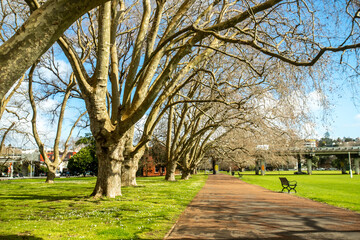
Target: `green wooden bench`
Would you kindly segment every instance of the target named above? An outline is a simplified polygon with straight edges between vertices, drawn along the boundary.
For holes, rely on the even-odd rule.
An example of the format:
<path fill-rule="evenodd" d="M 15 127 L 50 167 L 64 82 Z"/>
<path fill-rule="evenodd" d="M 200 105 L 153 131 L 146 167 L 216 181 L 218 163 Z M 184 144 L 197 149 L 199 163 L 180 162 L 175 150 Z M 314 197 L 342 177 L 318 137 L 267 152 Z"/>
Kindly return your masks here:
<path fill-rule="evenodd" d="M 297 185 L 297 182 L 295 181 L 288 181 L 287 178 L 283 177 L 279 177 L 279 178 L 281 182 L 282 188 L 283 186 L 282 192 L 283 192 L 285 188 L 286 190 L 287 188 L 289 194 L 291 190 L 294 190 L 296 194 L 296 189 L 295 189 Z"/>

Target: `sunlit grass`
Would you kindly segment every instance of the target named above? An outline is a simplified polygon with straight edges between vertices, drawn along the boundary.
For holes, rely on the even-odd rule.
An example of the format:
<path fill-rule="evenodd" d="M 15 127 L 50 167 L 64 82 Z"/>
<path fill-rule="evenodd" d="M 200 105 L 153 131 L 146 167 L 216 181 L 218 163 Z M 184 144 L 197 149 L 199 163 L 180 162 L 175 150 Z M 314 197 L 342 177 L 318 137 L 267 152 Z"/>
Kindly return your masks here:
<path fill-rule="evenodd" d="M 355 211 L 360 212 L 360 176 L 356 175 L 352 178 L 348 175 L 334 174 L 335 171 L 317 171 L 312 175 L 299 175 L 289 174 L 284 176 L 290 181 L 293 180 L 297 181 L 298 185 L 296 188 L 297 192 L 296 195 L 332 205 L 343 208 L 346 208 Z M 258 185 L 273 191 L 281 191 L 282 189 L 278 175 L 274 172 L 267 172 L 266 176 L 262 176 L 251 174 L 243 174 L 242 180 L 249 183 Z"/>
<path fill-rule="evenodd" d="M 80 178 L 56 179 L 55 184 L 49 185 L 44 183 L 44 180 L 22 180 L 0 181 L 0 239 L 162 239 L 188 204 L 205 183 L 207 175 L 197 175 L 187 181 L 165 182 L 162 177 L 144 178 L 138 178 L 138 187 L 131 187 L 121 188 L 124 195 L 113 200 L 106 199 L 98 200 L 89 197 L 94 187 L 96 178 Z"/>
<path fill-rule="evenodd" d="M 297 170 L 290 170 L 286 171 L 283 170 L 279 171 L 266 171 L 266 175 L 289 175 L 293 176 L 296 171 L 297 173 Z M 325 171 L 321 171 L 313 170 L 312 173 L 314 175 L 337 175 L 341 174 L 341 170 Z M 255 173 L 254 169 L 253 171 L 248 171 L 240 172 L 240 174 L 245 175 L 254 175 Z M 302 172 L 307 173 L 307 171 L 306 170 L 302 170 Z M 225 173 L 230 174 L 225 171 L 222 171 L 222 173 Z M 237 173 L 238 173 L 236 170 L 235 174 L 237 177 Z"/>

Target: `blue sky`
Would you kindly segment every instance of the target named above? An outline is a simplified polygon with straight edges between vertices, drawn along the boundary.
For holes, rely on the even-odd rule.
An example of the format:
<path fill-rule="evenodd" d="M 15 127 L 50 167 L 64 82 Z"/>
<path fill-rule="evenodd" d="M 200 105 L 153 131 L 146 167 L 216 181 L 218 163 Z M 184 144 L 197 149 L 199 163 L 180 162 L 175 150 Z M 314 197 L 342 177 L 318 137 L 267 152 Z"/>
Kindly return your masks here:
<path fill-rule="evenodd" d="M 317 124 L 316 133 L 318 134 L 315 137 L 319 138 L 324 136 L 325 132 L 329 132 L 332 139 L 345 137 L 349 137 L 353 138 L 360 137 L 360 106 L 355 106 L 354 101 L 351 96 L 353 96 L 351 92 L 345 89 L 341 90 L 342 94 L 338 94 L 342 96 L 333 96 L 330 100 L 332 106 L 329 111 L 326 122 L 320 121 Z"/>
<path fill-rule="evenodd" d="M 353 101 L 351 98 L 351 93 L 343 94 L 343 97 L 333 100 L 335 105 L 332 112 L 333 123 L 329 130 L 330 136 L 331 138 L 344 137 L 351 137 L 353 138 L 360 137 L 360 114 L 359 107 L 355 106 Z"/>

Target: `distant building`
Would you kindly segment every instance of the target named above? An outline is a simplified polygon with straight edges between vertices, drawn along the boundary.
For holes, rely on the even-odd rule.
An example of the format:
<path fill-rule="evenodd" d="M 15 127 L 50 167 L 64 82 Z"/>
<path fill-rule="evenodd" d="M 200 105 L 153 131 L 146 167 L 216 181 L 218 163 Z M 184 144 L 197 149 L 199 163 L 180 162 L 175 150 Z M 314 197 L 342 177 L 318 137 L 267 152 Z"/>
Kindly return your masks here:
<path fill-rule="evenodd" d="M 142 166 L 140 174 L 142 176 L 165 176 L 166 172 L 166 169 L 165 164 L 160 163 L 156 163 L 155 159 L 148 153 L 145 153 L 142 158 Z"/>
<path fill-rule="evenodd" d="M 166 164 L 163 162 L 153 157 L 150 153 L 152 151 L 147 151 L 142 157 L 139 165 L 139 169 L 137 173 L 138 176 L 150 177 L 151 176 L 165 176 L 166 174 Z M 176 175 L 181 174 L 180 170 L 176 169 L 175 173 Z"/>
<path fill-rule="evenodd" d="M 67 169 L 68 162 L 70 158 L 76 154 L 76 152 L 68 152 L 62 163 L 59 166 L 57 170 L 57 173 L 61 173 L 65 170 L 63 169 Z M 51 161 L 54 161 L 54 152 L 52 151 L 50 151 L 46 153 L 48 157 Z M 44 160 L 41 154 L 40 155 L 40 162 L 43 163 L 44 163 Z M 60 158 L 62 157 L 63 153 L 60 152 Z"/>
<path fill-rule="evenodd" d="M 316 140 L 314 139 L 306 139 L 304 145 L 305 148 L 313 148 L 317 147 Z"/>

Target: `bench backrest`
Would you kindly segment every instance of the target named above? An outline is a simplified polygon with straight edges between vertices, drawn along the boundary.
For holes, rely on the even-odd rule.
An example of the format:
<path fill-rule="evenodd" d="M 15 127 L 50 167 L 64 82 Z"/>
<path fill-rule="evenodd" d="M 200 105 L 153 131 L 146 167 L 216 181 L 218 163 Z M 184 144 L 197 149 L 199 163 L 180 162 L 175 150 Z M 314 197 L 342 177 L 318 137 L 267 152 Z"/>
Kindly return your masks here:
<path fill-rule="evenodd" d="M 289 183 L 287 179 L 288 178 L 283 177 L 279 177 L 280 180 L 282 185 L 288 185 Z"/>

